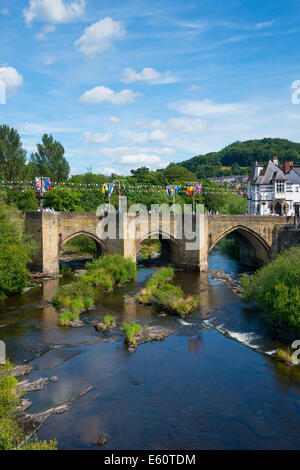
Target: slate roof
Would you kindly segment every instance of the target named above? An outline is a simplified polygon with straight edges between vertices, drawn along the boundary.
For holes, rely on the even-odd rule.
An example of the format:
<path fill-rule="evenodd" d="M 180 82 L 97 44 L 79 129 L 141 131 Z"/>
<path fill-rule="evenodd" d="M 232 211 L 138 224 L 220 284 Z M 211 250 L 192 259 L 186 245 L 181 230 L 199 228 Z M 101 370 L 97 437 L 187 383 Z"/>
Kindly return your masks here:
<path fill-rule="evenodd" d="M 283 181 L 288 181 L 288 178 L 280 168 L 270 160 L 266 168 L 262 171 L 260 175 L 255 178 L 254 177 L 254 167 L 251 174 L 249 178 L 249 180 L 253 184 L 265 185 L 272 184 L 270 183 L 274 180 Z"/>

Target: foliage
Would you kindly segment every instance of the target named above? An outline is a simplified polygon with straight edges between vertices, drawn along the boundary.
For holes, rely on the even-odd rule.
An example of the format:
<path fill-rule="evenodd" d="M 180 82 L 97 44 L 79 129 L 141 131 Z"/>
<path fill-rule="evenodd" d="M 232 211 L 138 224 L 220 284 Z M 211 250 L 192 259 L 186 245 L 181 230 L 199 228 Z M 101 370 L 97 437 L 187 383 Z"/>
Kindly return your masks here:
<path fill-rule="evenodd" d="M 203 178 L 221 176 L 228 174 L 248 174 L 249 167 L 253 165 L 255 161 L 259 161 L 265 164 L 276 155 L 279 156 L 281 163 L 285 160 L 290 160 L 299 165 L 300 163 L 300 144 L 285 139 L 275 138 L 265 138 L 261 139 L 250 140 L 242 142 L 238 141 L 231 144 L 218 152 L 212 152 L 205 155 L 199 155 L 178 164 L 197 175 L 198 178 Z M 224 166 L 229 167 L 229 170 L 224 170 Z M 242 169 L 240 170 L 237 165 Z"/>
<path fill-rule="evenodd" d="M 6 202 L 9 205 L 14 205 L 18 209 L 24 211 L 36 211 L 39 206 L 38 200 L 33 190 L 28 190 L 20 192 L 8 190 L 3 193 L 5 203 Z"/>
<path fill-rule="evenodd" d="M 71 252 L 74 254 L 88 254 L 94 256 L 96 255 L 97 251 L 96 245 L 94 241 L 90 237 L 83 235 L 78 235 L 70 240 L 63 246 L 64 252 Z"/>
<path fill-rule="evenodd" d="M 70 311 L 64 311 L 60 316 L 59 321 L 61 326 L 63 326 L 68 325 L 70 321 L 78 321 L 79 319 L 79 315 L 74 313 Z"/>
<path fill-rule="evenodd" d="M 77 191 L 73 191 L 60 189 L 52 189 L 46 193 L 44 200 L 44 207 L 48 207 L 52 208 L 56 211 L 64 211 L 62 210 L 71 211 L 75 211 L 79 212 L 82 211 L 81 202 L 81 195 Z"/>
<path fill-rule="evenodd" d="M 38 437 L 36 437 L 32 440 L 26 441 L 23 446 L 16 449 L 14 450 L 23 450 L 23 451 L 27 450 L 32 451 L 36 450 L 40 451 L 41 450 L 45 450 L 49 451 L 57 450 L 57 442 L 56 440 L 52 440 L 48 442 L 46 441 L 41 441 L 36 438 Z"/>
<path fill-rule="evenodd" d="M 161 251 L 161 243 L 159 239 L 153 239 L 149 238 L 141 242 L 140 247 L 140 252 L 144 258 L 150 258 L 154 255 L 155 251 L 156 253 L 160 253 Z"/>
<path fill-rule="evenodd" d="M 229 193 L 229 194 L 226 195 L 222 204 L 217 210 L 218 210 L 220 214 L 242 214 L 247 212 L 247 198 L 239 195 Z"/>
<path fill-rule="evenodd" d="M 104 323 L 106 326 L 110 326 L 115 324 L 115 317 L 110 315 L 106 315 L 104 318 Z"/>
<path fill-rule="evenodd" d="M 135 335 L 139 332 L 143 330 L 143 328 L 138 324 L 132 321 L 133 322 L 127 323 L 123 323 L 122 327 L 125 334 L 126 340 L 129 343 L 136 344 L 136 342 Z"/>
<path fill-rule="evenodd" d="M 93 269 L 88 271 L 87 273 L 82 276 L 82 281 L 95 287 L 100 287 L 103 289 L 108 290 L 112 289 L 114 282 L 114 281 L 111 275 L 103 268 L 96 268 L 98 269 Z"/>
<path fill-rule="evenodd" d="M 27 239 L 24 233 L 24 221 L 16 212 L 11 210 L 6 204 L 0 201 L 0 222 L 1 226 L 0 235 L 0 297 L 21 293 L 26 286 L 29 275 L 27 266 L 30 262 L 35 249 L 35 244 Z"/>
<path fill-rule="evenodd" d="M 108 273 L 116 284 L 123 284 L 132 279 L 135 278 L 136 272 L 136 264 L 132 261 L 128 259 L 124 259 L 122 255 L 114 254 L 116 255 L 106 255 L 98 258 L 86 264 L 88 272 L 101 268 L 105 269 L 106 273 Z"/>
<path fill-rule="evenodd" d="M 298 246 L 285 251 L 267 265 L 263 267 L 251 276 L 244 276 L 242 279 L 242 284 L 245 300 L 250 301 L 255 300 L 270 317 L 277 323 L 286 325 L 293 328 L 300 329 L 300 247 Z"/>
<path fill-rule="evenodd" d="M 18 134 L 17 130 L 6 125 L 0 125 L 0 174 L 2 179 L 7 180 L 21 179 L 25 173 L 26 169 L 25 167 L 26 159 L 26 152 L 23 148 L 19 133 Z"/>
<path fill-rule="evenodd" d="M 17 379 L 11 375 L 12 366 L 8 361 L 7 365 L 0 366 L 0 450 L 54 450 L 58 447 L 56 441 L 51 441 L 48 445 L 46 441 L 40 442 L 37 438 L 32 442 L 29 441 L 22 444 L 25 439 L 23 430 L 18 423 L 17 416 L 17 408 L 20 402 L 18 384 Z"/>
<path fill-rule="evenodd" d="M 288 363 L 292 363 L 292 353 L 290 349 L 284 350 L 285 349 L 280 349 L 276 352 L 276 356 L 278 360 L 283 361 Z"/>
<path fill-rule="evenodd" d="M 170 268 L 164 268 L 157 271 L 147 283 L 146 286 L 137 297 L 137 300 L 141 303 L 152 303 L 160 308 L 177 313 L 181 315 L 185 315 L 189 313 L 199 305 L 200 300 L 199 296 L 191 296 L 185 297 L 181 287 L 173 285 L 174 270 Z"/>
<path fill-rule="evenodd" d="M 42 144 L 37 144 L 38 152 L 31 154 L 30 162 L 36 167 L 37 176 L 50 177 L 54 181 L 58 182 L 67 180 L 70 172 L 70 167 L 67 161 L 64 156 L 65 151 L 63 146 L 59 142 L 54 140 L 52 136 L 45 133 L 42 138 Z"/>

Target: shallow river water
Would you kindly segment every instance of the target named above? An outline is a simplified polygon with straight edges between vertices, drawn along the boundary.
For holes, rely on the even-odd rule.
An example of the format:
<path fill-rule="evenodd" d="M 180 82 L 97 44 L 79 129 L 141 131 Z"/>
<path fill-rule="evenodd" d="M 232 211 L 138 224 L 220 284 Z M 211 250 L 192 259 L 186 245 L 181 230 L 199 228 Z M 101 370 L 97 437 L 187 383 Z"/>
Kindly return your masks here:
<path fill-rule="evenodd" d="M 31 362 L 35 368 L 29 376 L 31 380 L 58 375 L 58 381 L 47 385 L 40 391 L 26 394 L 33 404 L 28 412 L 37 412 L 72 398 L 92 384 L 93 388 L 89 393 L 73 402 L 70 411 L 60 415 L 52 415 L 37 433 L 39 438 L 48 440 L 56 438 L 60 449 L 97 449 L 93 443 L 98 434 L 106 434 L 107 442 L 101 449 L 300 449 L 300 367 L 292 368 L 276 361 L 272 355 L 284 342 L 275 337 L 269 324 L 256 307 L 243 304 L 240 298 L 221 282 L 211 279 L 204 274 L 176 270 L 176 280 L 187 293 L 200 293 L 202 306 L 212 308 L 212 313 L 203 321 L 199 312 L 192 313 L 185 326 L 178 318 L 159 316 L 160 312 L 152 308 L 137 305 L 133 296 L 141 289 L 154 270 L 140 266 L 136 281 L 102 296 L 95 310 L 81 315 L 86 326 L 76 329 L 61 329 L 58 325 L 58 314 L 50 302 L 58 286 L 58 281 L 46 281 L 42 287 L 0 303 L 0 338 L 6 342 L 9 357 L 14 363 Z M 130 354 L 125 347 L 122 332 L 118 329 L 109 334 L 98 333 L 90 322 L 102 318 L 107 314 L 116 315 L 119 326 L 123 321 L 133 320 L 150 325 L 160 324 L 175 329 L 174 333 L 164 341 L 139 346 L 136 353 Z M 221 269 L 236 277 L 242 268 L 217 250 L 210 256 L 210 269 Z"/>

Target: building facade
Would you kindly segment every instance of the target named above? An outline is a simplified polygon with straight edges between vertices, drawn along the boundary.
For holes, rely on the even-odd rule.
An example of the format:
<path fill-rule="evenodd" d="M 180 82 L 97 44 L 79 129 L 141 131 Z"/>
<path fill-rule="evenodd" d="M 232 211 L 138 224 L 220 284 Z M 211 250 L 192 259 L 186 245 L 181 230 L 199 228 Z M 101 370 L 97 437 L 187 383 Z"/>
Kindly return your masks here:
<path fill-rule="evenodd" d="M 265 168 L 261 163 L 256 162 L 248 179 L 248 188 L 247 192 L 248 198 L 248 214 L 265 215 L 273 215 L 300 216 L 300 167 L 293 165 L 293 162 L 286 162 L 281 166 L 279 166 L 278 158 L 274 157 L 273 161 L 269 161 Z"/>

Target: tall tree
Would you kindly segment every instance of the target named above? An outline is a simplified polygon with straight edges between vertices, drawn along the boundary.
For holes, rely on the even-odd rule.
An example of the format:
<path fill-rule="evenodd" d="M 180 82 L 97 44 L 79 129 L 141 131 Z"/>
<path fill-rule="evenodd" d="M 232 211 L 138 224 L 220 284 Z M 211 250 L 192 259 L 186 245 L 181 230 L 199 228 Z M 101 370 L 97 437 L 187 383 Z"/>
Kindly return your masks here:
<path fill-rule="evenodd" d="M 30 163 L 34 164 L 36 168 L 37 176 L 46 176 L 50 177 L 54 181 L 62 181 L 67 180 L 70 172 L 70 167 L 64 155 L 65 150 L 63 146 L 57 141 L 53 139 L 52 135 L 44 134 L 42 138 L 42 144 L 37 144 L 38 152 L 31 155 Z"/>
<path fill-rule="evenodd" d="M 6 125 L 0 125 L 0 176 L 5 179 L 10 180 L 21 178 L 24 174 L 25 170 L 26 156 L 26 152 L 23 148 L 19 133 L 18 134 L 17 130 Z"/>

